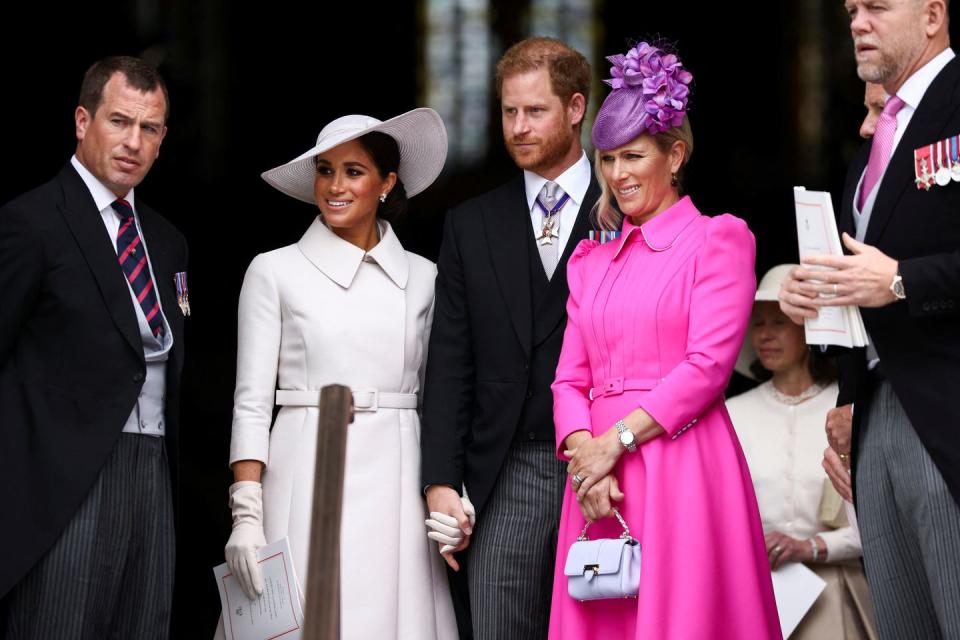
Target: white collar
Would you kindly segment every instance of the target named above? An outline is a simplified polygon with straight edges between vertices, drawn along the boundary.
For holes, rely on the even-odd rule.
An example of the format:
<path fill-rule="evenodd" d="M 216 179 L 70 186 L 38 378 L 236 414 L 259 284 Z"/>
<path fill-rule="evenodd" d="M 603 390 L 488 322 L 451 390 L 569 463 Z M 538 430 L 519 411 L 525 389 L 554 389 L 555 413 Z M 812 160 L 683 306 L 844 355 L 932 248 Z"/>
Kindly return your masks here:
<path fill-rule="evenodd" d="M 915 110 L 919 105 L 926 91 L 935 78 L 940 72 L 956 55 L 948 46 L 907 79 L 895 94 L 906 104 Z"/>
<path fill-rule="evenodd" d="M 591 177 L 591 167 L 585 152 L 583 152 L 579 160 L 569 167 L 559 176 L 554 180 L 578 207 L 582 204 L 589 186 Z M 527 170 L 523 171 L 525 186 L 525 190 L 528 203 L 528 209 L 532 210 L 536 198 L 548 180 L 542 176 Z"/>
<path fill-rule="evenodd" d="M 87 187 L 93 198 L 98 211 L 103 211 L 112 205 L 112 203 L 119 198 L 112 192 L 81 163 L 75 154 L 70 161 L 72 165 L 76 170 Z M 134 189 L 132 189 L 123 197 L 131 206 L 135 212 Z"/>
<path fill-rule="evenodd" d="M 318 216 L 307 230 L 297 245 L 303 255 L 322 272 L 343 288 L 349 288 L 361 264 L 367 257 L 380 266 L 390 279 L 401 289 L 405 288 L 409 273 L 409 263 L 406 253 L 388 222 L 378 221 L 381 237 L 377 245 L 367 252 L 339 237 L 322 222 Z"/>

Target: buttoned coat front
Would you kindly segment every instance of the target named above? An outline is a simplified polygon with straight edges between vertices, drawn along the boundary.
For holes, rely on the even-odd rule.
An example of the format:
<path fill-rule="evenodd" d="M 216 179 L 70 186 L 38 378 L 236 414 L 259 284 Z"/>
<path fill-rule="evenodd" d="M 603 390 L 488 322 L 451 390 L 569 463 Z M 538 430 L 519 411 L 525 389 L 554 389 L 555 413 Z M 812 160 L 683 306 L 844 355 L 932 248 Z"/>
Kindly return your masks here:
<path fill-rule="evenodd" d="M 625 220 L 621 239 L 600 245 L 583 240 L 569 261 L 568 323 L 553 390 L 558 452 L 569 434 L 588 428 L 596 437 L 640 406 L 667 432 L 622 455 L 613 471 L 625 496 L 619 508 L 643 548 L 639 598 L 576 602 L 567 593 L 566 554 L 585 523 L 569 483 L 561 519 L 550 628 L 551 639 L 614 638 L 636 640 L 781 638 L 757 504 L 747 466 L 725 407 L 723 393 L 744 337 L 755 291 L 753 236 L 742 220 L 726 214 L 712 219 L 701 215 L 687 197 L 638 227 Z M 591 538 L 617 538 L 621 529 L 613 517 L 596 522 L 589 530 Z"/>
<path fill-rule="evenodd" d="M 239 304 L 238 366 L 230 462 L 249 459 L 263 461 L 264 535 L 268 543 L 288 536 L 300 585 L 306 584 L 318 417 L 316 407 L 281 406 L 271 429 L 276 390 L 318 390 L 329 384 L 346 384 L 356 393 L 368 389 L 383 392 L 419 394 L 433 309 L 435 265 L 419 256 L 405 252 L 389 224 L 381 223 L 381 241 L 368 253 L 336 236 L 317 218 L 298 243 L 255 257 L 246 274 Z M 455 639 L 456 626 L 442 560 L 424 531 L 426 512 L 419 482 L 419 419 L 416 409 L 381 408 L 374 412 L 356 412 L 348 431 L 341 539 L 341 637 L 345 639 Z"/>

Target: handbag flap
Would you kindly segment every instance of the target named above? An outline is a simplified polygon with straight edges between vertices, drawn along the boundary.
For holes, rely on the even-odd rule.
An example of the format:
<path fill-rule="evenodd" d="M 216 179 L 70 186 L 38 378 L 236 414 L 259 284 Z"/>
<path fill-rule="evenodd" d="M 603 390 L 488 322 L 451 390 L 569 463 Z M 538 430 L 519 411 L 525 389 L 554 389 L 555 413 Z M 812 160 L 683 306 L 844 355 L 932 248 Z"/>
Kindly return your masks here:
<path fill-rule="evenodd" d="M 580 576 L 592 569 L 595 574 L 614 574 L 620 571 L 623 552 L 626 545 L 633 543 L 633 540 L 619 539 L 598 539 L 598 540 L 576 541 L 569 549 L 563 573 L 567 576 Z"/>

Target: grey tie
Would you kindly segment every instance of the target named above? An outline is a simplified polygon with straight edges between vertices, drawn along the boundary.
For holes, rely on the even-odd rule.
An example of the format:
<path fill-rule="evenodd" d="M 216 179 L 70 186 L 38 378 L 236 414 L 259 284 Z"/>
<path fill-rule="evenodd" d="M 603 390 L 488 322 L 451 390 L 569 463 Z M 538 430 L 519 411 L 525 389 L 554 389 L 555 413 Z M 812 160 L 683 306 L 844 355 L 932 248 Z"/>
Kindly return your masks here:
<path fill-rule="evenodd" d="M 548 280 L 551 279 L 557 265 L 559 254 L 559 238 L 553 238 L 549 244 L 538 243 L 538 249 Z M 564 193 L 557 183 L 549 181 L 541 188 L 538 198 L 548 210 L 552 210 Z M 553 225 L 553 230 L 559 232 L 560 220 L 560 214 L 557 212 Z M 541 223 L 546 220 L 546 216 L 539 207 L 535 207 L 542 214 Z"/>

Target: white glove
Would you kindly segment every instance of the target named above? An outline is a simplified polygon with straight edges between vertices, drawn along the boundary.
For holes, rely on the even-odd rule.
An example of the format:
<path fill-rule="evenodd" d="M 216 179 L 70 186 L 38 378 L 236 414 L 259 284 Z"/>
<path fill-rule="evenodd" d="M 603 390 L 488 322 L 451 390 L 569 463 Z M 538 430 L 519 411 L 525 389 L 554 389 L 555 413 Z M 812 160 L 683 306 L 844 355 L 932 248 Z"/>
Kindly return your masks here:
<path fill-rule="evenodd" d="M 450 552 L 460 545 L 465 534 L 459 527 L 458 521 L 453 517 L 440 512 L 430 512 L 430 519 L 426 521 L 426 525 L 432 530 L 427 533 L 428 538 L 445 545 L 439 549 L 442 555 Z M 469 499 L 464 487 L 461 502 L 464 513 L 468 516 L 471 526 L 475 524 L 476 516 L 475 507 Z"/>
<path fill-rule="evenodd" d="M 257 551 L 266 544 L 263 527 L 262 486 L 260 482 L 248 481 L 240 481 L 232 484 L 229 489 L 233 523 L 232 532 L 225 548 L 226 561 L 232 572 L 237 577 L 245 594 L 252 600 L 258 599 L 263 590 L 263 577 L 257 558 Z"/>

